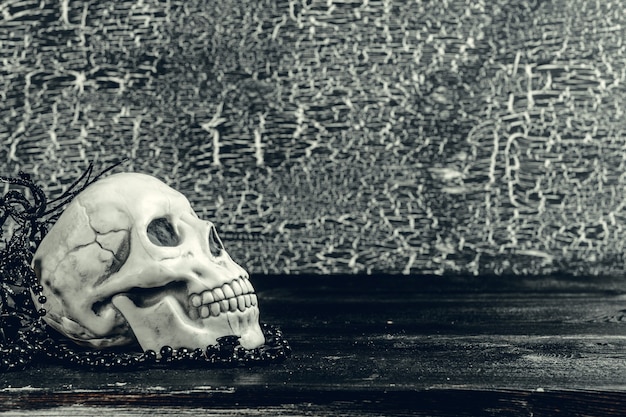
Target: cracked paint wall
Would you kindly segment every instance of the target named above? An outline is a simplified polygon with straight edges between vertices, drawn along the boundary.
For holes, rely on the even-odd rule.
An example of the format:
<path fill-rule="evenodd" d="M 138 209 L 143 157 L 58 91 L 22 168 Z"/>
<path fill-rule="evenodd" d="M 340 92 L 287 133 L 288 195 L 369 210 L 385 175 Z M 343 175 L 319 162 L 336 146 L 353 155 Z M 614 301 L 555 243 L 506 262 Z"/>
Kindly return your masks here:
<path fill-rule="evenodd" d="M 188 196 L 197 211 L 216 222 L 232 256 L 253 273 L 401 273 L 542 274 L 558 272 L 586 275 L 613 274 L 623 271 L 626 137 L 623 110 L 626 97 L 625 14 L 622 2 L 581 0 L 517 1 L 286 0 L 282 1 L 81 1 L 15 0 L 0 3 L 0 169 L 4 176 L 27 170 L 54 196 L 67 187 L 93 161 L 100 169 L 127 157 L 126 169 L 156 175 Z"/>

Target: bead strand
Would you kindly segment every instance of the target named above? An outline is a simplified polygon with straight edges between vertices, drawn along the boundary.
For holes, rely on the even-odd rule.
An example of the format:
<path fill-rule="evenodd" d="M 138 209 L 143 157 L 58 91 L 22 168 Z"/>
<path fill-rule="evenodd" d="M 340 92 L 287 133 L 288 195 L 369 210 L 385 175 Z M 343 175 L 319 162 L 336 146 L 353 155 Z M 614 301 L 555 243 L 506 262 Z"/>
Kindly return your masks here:
<path fill-rule="evenodd" d="M 225 336 L 218 339 L 216 345 L 210 345 L 205 349 L 189 349 L 185 347 L 174 349 L 170 346 L 163 346 L 158 354 L 151 349 L 141 353 L 120 353 L 108 351 L 78 351 L 63 343 L 55 343 L 50 339 L 45 345 L 46 357 L 64 365 L 92 370 L 127 370 L 138 369 L 155 366 L 164 367 L 189 367 L 194 366 L 227 367 L 248 366 L 281 362 L 291 355 L 291 349 L 288 342 L 283 338 L 280 329 L 262 323 L 262 329 L 266 338 L 267 343 L 255 349 L 247 349 L 240 345 L 237 336 Z"/>

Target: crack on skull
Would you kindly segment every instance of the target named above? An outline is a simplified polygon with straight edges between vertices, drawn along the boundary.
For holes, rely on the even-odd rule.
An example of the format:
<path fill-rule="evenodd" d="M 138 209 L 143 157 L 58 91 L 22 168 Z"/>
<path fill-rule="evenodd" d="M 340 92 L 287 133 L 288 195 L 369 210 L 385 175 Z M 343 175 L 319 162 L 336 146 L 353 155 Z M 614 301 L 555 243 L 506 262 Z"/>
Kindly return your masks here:
<path fill-rule="evenodd" d="M 97 238 L 104 235 L 97 234 L 95 239 L 88 243 L 75 246 L 71 249 L 68 253 L 76 252 L 82 249 L 87 248 L 94 244 L 98 246 L 103 250 L 110 253 L 116 261 L 122 263 L 126 260 L 128 256 L 127 253 L 124 258 L 120 258 L 117 253 L 113 250 L 102 245 L 100 241 L 99 242 Z M 129 239 L 125 239 L 120 243 L 120 247 L 125 246 L 129 246 L 124 243 Z M 118 250 L 118 252 L 124 250 L 123 248 Z M 120 231 L 115 231 L 118 232 Z"/>
<path fill-rule="evenodd" d="M 105 281 L 112 275 L 120 270 L 130 255 L 130 238 L 128 230 L 123 229 L 117 230 L 113 230 L 107 233 L 102 234 L 92 229 L 95 234 L 93 241 L 73 247 L 68 253 L 75 253 L 79 251 L 90 247 L 95 244 L 103 251 L 111 255 L 111 259 L 102 263 L 107 263 L 104 272 L 96 281 L 93 285 L 97 287 Z M 118 234 L 123 232 L 123 235 L 118 238 L 114 238 L 113 242 L 102 242 L 101 239 L 114 234 Z M 107 243 L 114 245 L 109 248 L 105 245 Z"/>
<path fill-rule="evenodd" d="M 125 231 L 129 231 L 131 227 L 123 228 L 112 228 L 105 232 L 101 231 L 93 225 L 92 219 L 92 215 L 90 215 L 86 206 L 81 202 L 80 196 L 76 200 L 76 204 L 82 209 L 85 216 L 89 225 L 89 228 L 93 231 L 98 235 L 105 235 L 111 233 Z"/>
<path fill-rule="evenodd" d="M 103 275 L 99 277 L 95 284 L 96 287 L 107 279 L 113 274 L 119 271 L 130 255 L 130 230 L 127 228 L 113 228 L 105 232 L 100 231 L 92 224 L 92 219 L 86 207 L 78 197 L 75 202 L 81 210 L 93 234 L 92 240 L 87 243 L 76 245 L 69 250 L 68 254 L 77 252 L 94 244 L 104 251 L 109 253 L 112 258 L 107 264 Z M 122 236 L 118 236 L 121 232 Z"/>
<path fill-rule="evenodd" d="M 130 240 L 128 231 L 119 231 L 124 233 L 115 250 L 105 247 L 98 239 L 98 237 L 102 237 L 104 235 L 98 235 L 95 242 L 104 250 L 110 252 L 112 256 L 112 260 L 111 264 L 107 267 L 107 272 L 109 276 L 119 271 L 127 260 L 130 254 Z M 97 280 L 95 284 L 96 286 L 102 283 L 101 279 Z"/>

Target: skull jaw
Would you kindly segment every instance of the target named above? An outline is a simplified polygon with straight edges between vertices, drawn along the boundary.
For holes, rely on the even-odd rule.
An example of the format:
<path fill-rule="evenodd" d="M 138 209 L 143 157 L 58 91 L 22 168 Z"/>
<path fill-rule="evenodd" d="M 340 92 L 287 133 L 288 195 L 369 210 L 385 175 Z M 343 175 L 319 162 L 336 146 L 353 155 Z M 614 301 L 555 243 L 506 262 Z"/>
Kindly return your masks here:
<path fill-rule="evenodd" d="M 70 318 L 64 317 L 59 317 L 49 314 L 44 317 L 45 322 L 56 331 L 72 340 L 79 345 L 97 349 L 127 345 L 133 341 L 133 337 L 132 332 L 113 333 L 109 336 L 98 336 L 89 331 L 83 326 Z"/>
<path fill-rule="evenodd" d="M 259 324 L 259 311 L 257 307 L 249 307 L 245 311 L 229 312 L 223 313 L 216 317 L 193 320 L 184 312 L 179 302 L 172 296 L 166 296 L 160 301 L 149 307 L 137 307 L 131 299 L 121 293 L 112 298 L 112 303 L 124 316 L 143 350 L 153 350 L 158 353 L 162 347 L 167 345 L 176 348 L 204 349 L 209 345 L 216 344 L 219 337 L 230 335 L 240 336 L 240 345 L 247 349 L 255 348 L 265 343 L 265 339 Z"/>

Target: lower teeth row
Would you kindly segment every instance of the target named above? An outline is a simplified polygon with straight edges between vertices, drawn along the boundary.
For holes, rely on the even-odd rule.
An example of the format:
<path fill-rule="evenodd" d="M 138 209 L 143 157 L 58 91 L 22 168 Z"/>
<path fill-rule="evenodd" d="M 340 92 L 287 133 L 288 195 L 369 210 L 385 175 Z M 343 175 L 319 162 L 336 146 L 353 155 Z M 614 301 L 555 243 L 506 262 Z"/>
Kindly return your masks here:
<path fill-rule="evenodd" d="M 214 317 L 218 316 L 222 313 L 229 312 L 242 311 L 252 306 L 256 306 L 258 302 L 256 294 L 244 294 L 231 298 L 222 300 L 208 304 L 203 305 L 197 308 L 192 308 L 190 311 L 190 315 L 191 319 Z"/>

